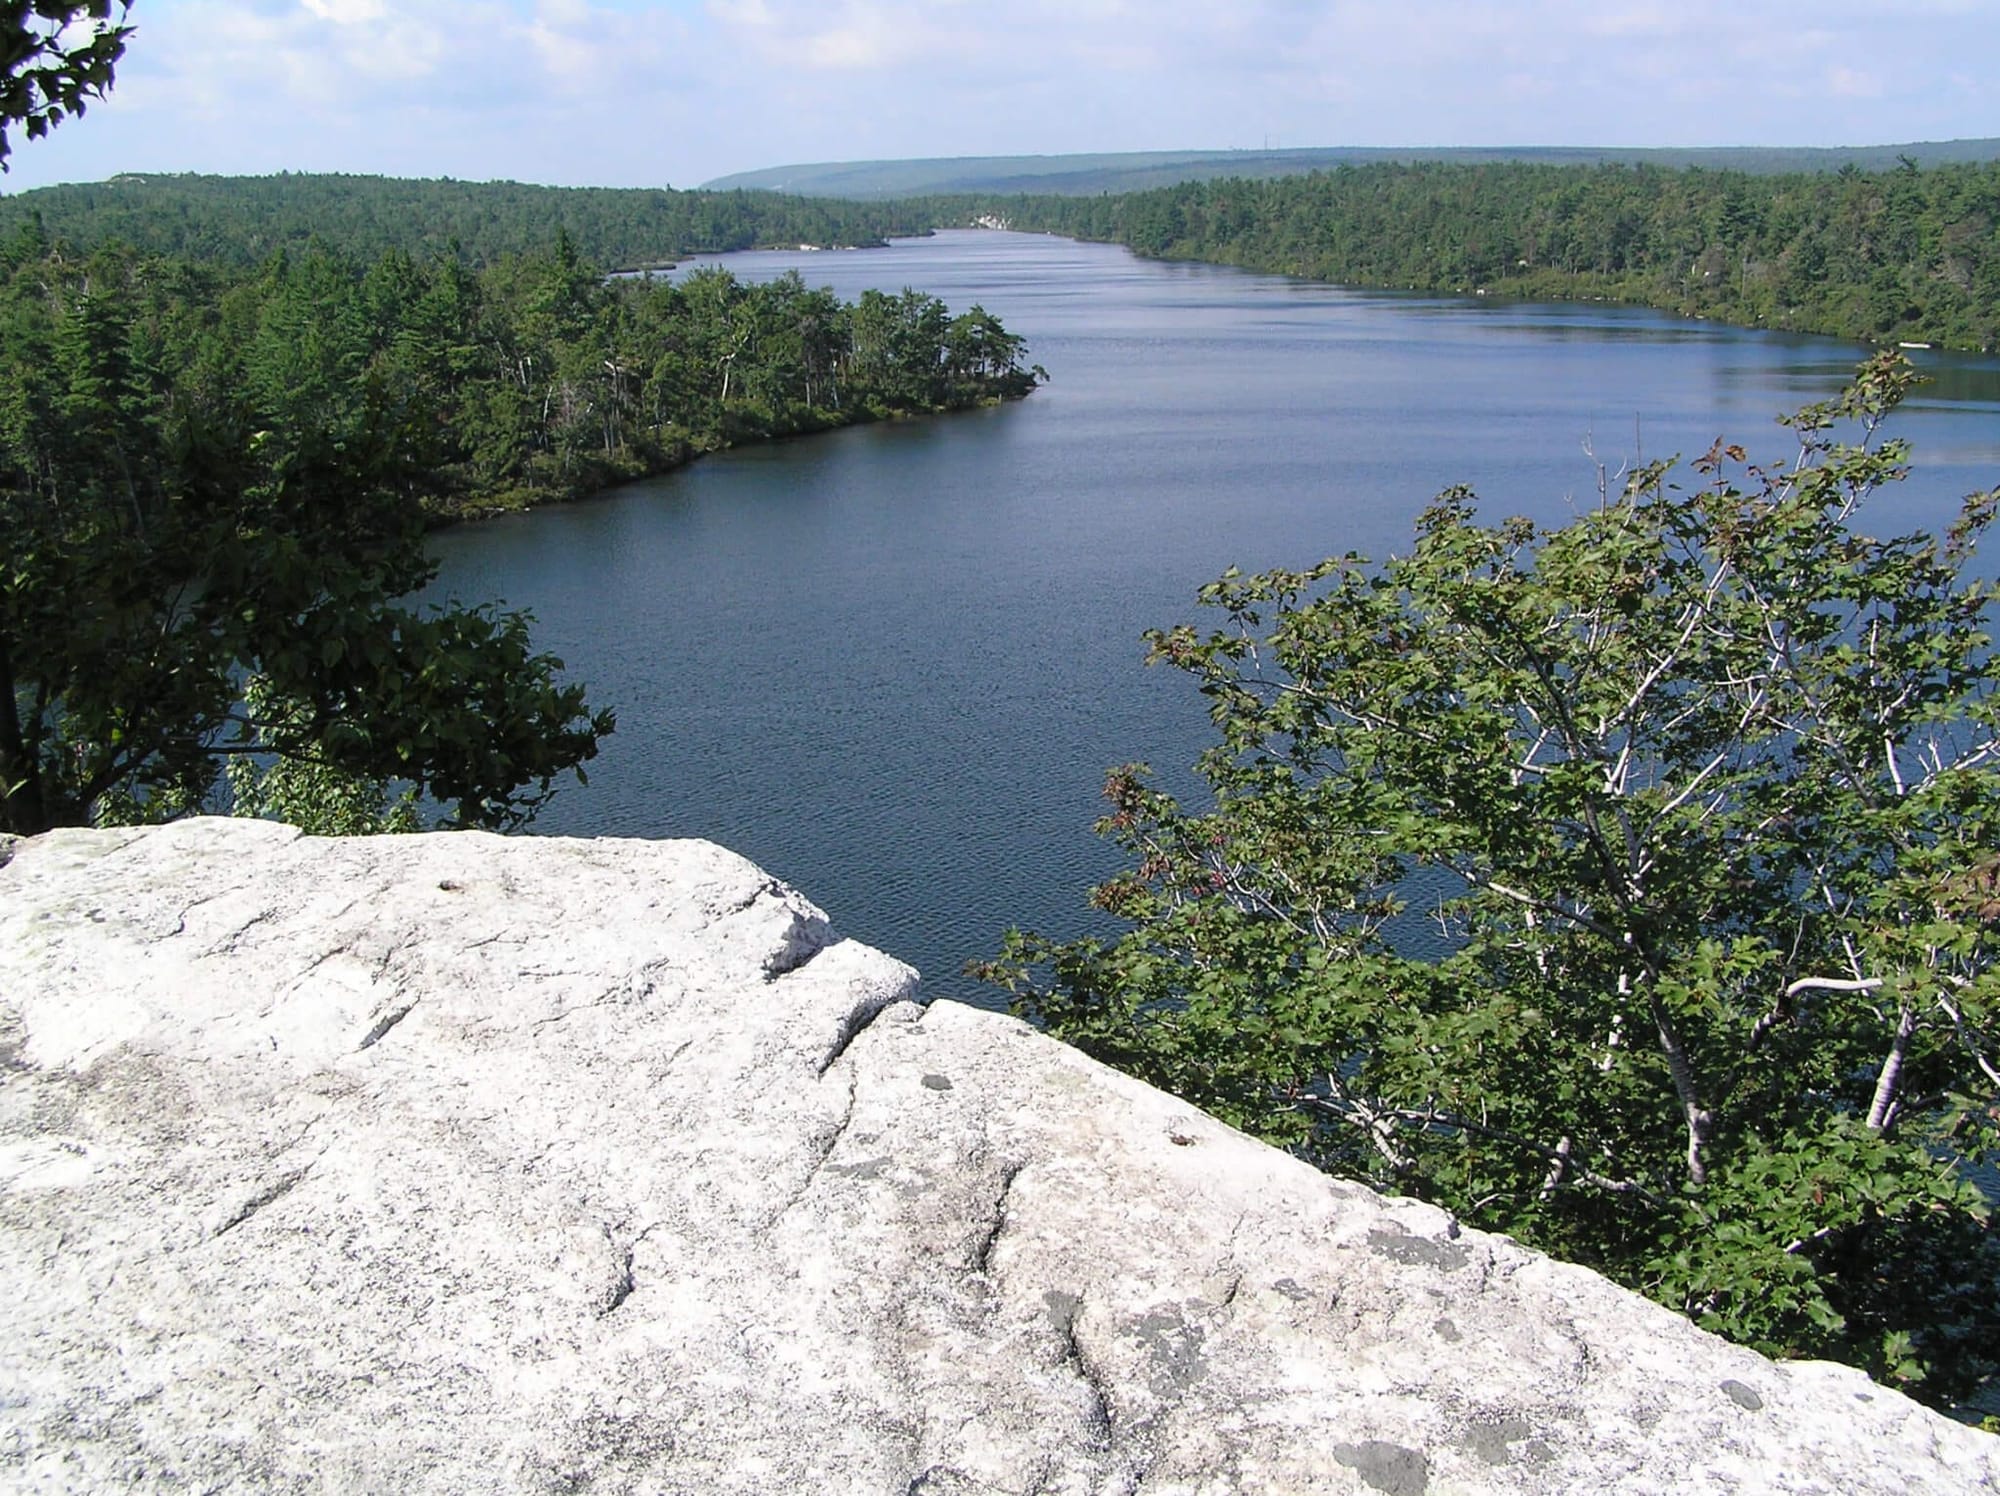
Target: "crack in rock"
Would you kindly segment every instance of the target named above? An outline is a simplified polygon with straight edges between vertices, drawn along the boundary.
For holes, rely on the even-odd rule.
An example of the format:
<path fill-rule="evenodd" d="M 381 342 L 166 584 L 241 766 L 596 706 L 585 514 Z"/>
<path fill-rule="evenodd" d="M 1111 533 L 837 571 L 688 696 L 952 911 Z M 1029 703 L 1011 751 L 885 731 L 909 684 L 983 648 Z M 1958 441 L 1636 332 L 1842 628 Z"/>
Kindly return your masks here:
<path fill-rule="evenodd" d="M 182 908 L 172 929 L 166 932 L 162 939 L 172 939 L 185 933 L 189 915 L 195 910 L 223 896 L 218 893 L 211 893 L 194 899 Z"/>
<path fill-rule="evenodd" d="M 856 1094 L 856 1083 L 850 1075 L 843 1105 L 838 1121 L 817 1152 L 800 1193 L 813 1183 L 844 1137 L 852 1121 Z"/>
<path fill-rule="evenodd" d="M 371 976 L 378 981 L 388 970 L 406 951 L 424 944 L 419 932 L 413 928 L 397 931 L 395 936 L 377 957 L 372 967 Z"/>
<path fill-rule="evenodd" d="M 311 976 L 323 965 L 350 950 L 352 941 L 345 941 L 340 944 L 316 956 L 292 979 L 289 990 L 295 989 Z"/>
<path fill-rule="evenodd" d="M 843 1015 L 831 1045 L 816 1063 L 814 1075 L 823 1079 L 832 1067 L 837 1064 L 856 1040 L 895 999 L 893 994 L 871 992 Z"/>
<path fill-rule="evenodd" d="M 615 1005 L 620 1001 L 622 993 L 614 992 L 587 1002 L 570 1004 L 551 1016 L 532 1021 L 529 1028 L 530 1034 L 538 1034 L 545 1028 L 563 1022 L 579 1014 Z"/>
<path fill-rule="evenodd" d="M 994 1277 L 994 1259 L 997 1248 L 1008 1223 L 1010 1197 L 1016 1181 L 1026 1166 L 1016 1163 L 1003 1167 L 995 1200 L 990 1208 L 988 1225 L 971 1257 L 971 1270 L 989 1278 Z"/>
<path fill-rule="evenodd" d="M 643 1003 L 657 991 L 655 977 L 660 965 L 656 964 L 645 967 L 635 975 L 628 975 L 614 987 L 587 1001 L 573 1002 L 547 1017 L 534 1020 L 529 1024 L 529 1033 L 535 1034 L 552 1025 L 562 1023 L 581 1013 L 609 1008 L 628 1007 Z M 671 1057 L 677 1059 L 694 1041 L 688 1040 Z M 533 976 L 556 975 L 571 975 L 575 973 L 546 973 L 530 971 L 524 974 Z"/>
<path fill-rule="evenodd" d="M 278 918 L 278 911 L 266 908 L 253 915 L 243 924 L 223 938 L 210 946 L 202 953 L 206 956 L 236 955 L 241 943 L 250 930 Z M 182 917 L 184 923 L 185 912 Z"/>
<path fill-rule="evenodd" d="M 599 1321 L 607 1319 L 624 1305 L 636 1290 L 635 1263 L 637 1250 L 657 1228 L 660 1223 L 655 1221 L 621 1244 L 619 1238 L 623 1223 L 617 1229 L 608 1223 L 600 1223 L 600 1229 L 617 1263 L 617 1272 L 593 1317 Z"/>
<path fill-rule="evenodd" d="M 458 954 L 463 955 L 498 944 L 506 944 L 523 948 L 527 943 L 525 939 L 513 932 L 503 930 L 471 942 L 461 947 Z"/>
<path fill-rule="evenodd" d="M 414 998 L 408 1002 L 388 1012 L 374 1023 L 359 1042 L 356 1052 L 365 1051 L 378 1043 L 410 1014 L 422 999 Z"/>
<path fill-rule="evenodd" d="M 310 1163 L 283 1175 L 245 1201 L 233 1214 L 209 1234 L 212 1241 L 243 1225 L 265 1208 L 287 1195 L 310 1174 L 314 1165 Z"/>
<path fill-rule="evenodd" d="M 856 1099 L 855 1080 L 850 1075 L 842 1109 L 835 1125 L 823 1138 L 815 1140 L 813 1157 L 802 1180 L 766 1224 L 767 1231 L 803 1202 L 814 1186 L 851 1125 Z"/>
<path fill-rule="evenodd" d="M 745 912 L 752 908 L 762 899 L 767 897 L 782 898 L 785 890 L 777 879 L 767 877 L 747 894 L 735 902 L 724 907 L 720 912 L 724 916 Z"/>
<path fill-rule="evenodd" d="M 619 1269 L 606 1300 L 594 1316 L 601 1321 L 613 1314 L 630 1298 L 635 1289 L 633 1269 L 636 1244 L 629 1244 L 619 1252 Z"/>
<path fill-rule="evenodd" d="M 1081 1296 L 1050 1290 L 1042 1296 L 1062 1350 L 1061 1364 L 1079 1381 L 1086 1395 L 1085 1426 L 1098 1449 L 1110 1449 L 1116 1432 L 1111 1400 L 1102 1374 L 1086 1353 L 1076 1330 L 1076 1323 L 1084 1307 Z"/>

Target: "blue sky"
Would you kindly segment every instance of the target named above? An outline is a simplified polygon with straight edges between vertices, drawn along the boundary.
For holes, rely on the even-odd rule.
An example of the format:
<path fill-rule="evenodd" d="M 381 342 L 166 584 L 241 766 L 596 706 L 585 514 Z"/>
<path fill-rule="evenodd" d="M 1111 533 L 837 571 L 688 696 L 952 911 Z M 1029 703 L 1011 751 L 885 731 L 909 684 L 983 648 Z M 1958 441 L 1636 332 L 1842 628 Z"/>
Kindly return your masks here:
<path fill-rule="evenodd" d="M 691 186 L 732 171 L 800 162 L 888 157 L 1311 145 L 1835 145 L 2000 135 L 2000 0 L 1515 0 L 1148 0 L 197 0 L 137 0 L 134 36 L 112 97 L 40 142 L 19 142 L 3 190 L 138 171 L 343 171 L 578 184 Z"/>

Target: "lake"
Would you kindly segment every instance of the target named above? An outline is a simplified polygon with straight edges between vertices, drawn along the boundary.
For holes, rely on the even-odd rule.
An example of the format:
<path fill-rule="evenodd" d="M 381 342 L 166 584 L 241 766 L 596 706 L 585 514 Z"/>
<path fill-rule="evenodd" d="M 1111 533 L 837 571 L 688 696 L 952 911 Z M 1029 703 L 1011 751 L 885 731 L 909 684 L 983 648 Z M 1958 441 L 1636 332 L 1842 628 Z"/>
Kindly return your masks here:
<path fill-rule="evenodd" d="M 1014 924 L 1065 936 L 1096 928 L 1084 895 L 1118 860 L 1090 831 L 1107 766 L 1144 759 L 1181 785 L 1208 727 L 1199 700 L 1175 674 L 1142 668 L 1141 630 L 1194 617 L 1193 592 L 1227 566 L 1299 565 L 1352 548 L 1377 557 L 1407 546 L 1413 518 L 1438 489 L 1472 482 L 1490 512 L 1556 521 L 1595 498 L 1596 466 L 1702 451 L 1723 434 L 1772 461 L 1793 451 L 1773 417 L 1836 392 L 1867 349 L 1833 340 L 1757 333 L 1633 309 L 1359 292 L 1212 267 L 1144 262 L 1119 249 L 1039 236 L 959 231 L 864 252 L 735 254 L 715 260 L 746 280 L 798 271 L 846 296 L 911 286 L 996 313 L 1052 375 L 1045 389 L 1006 408 L 845 431 L 730 453 L 581 504 L 459 527 L 435 537 L 444 588 L 467 600 L 497 598 L 537 614 L 536 637 L 620 719 L 585 787 L 565 790 L 535 823 L 541 834 L 712 837 L 801 888 L 849 933 L 917 965 L 930 995 L 996 1001 L 959 972 Z M 1870 521 L 1878 531 L 1942 526 L 1964 493 L 2000 482 L 2000 359 L 1916 354 L 1937 380 L 1906 407 L 1895 429 L 1916 444 L 1913 479 L 1880 495 Z"/>

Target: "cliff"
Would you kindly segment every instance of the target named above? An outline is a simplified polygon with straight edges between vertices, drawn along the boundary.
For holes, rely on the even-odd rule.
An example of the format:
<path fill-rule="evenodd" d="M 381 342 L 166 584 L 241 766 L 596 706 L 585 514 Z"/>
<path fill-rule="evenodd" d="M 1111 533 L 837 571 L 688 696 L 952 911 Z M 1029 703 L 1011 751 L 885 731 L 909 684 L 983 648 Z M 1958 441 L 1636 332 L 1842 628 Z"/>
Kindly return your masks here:
<path fill-rule="evenodd" d="M 1017 1493 L 1730 1491 L 1948 1493 L 2000 1490 L 2000 1447 L 1838 1367 L 1769 1363 L 1591 1275 L 1315 1172 L 1006 1018 L 949 1003 L 920 1008 L 909 968 L 836 936 L 808 901 L 714 845 L 445 835 L 328 842 L 259 822 L 196 820 L 145 831 L 63 833 L 0 845 L 0 1487 L 27 1489 Z"/>

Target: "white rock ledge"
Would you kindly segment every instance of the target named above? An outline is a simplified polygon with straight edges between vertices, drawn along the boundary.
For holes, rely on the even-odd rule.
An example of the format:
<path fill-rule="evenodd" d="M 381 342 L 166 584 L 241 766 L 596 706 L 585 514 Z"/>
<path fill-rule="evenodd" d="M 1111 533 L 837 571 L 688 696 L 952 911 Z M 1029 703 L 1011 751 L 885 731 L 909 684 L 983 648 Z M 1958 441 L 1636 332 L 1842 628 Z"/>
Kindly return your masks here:
<path fill-rule="evenodd" d="M 332 841 L 257 822 L 196 820 L 148 831 L 61 833 L 0 848 L 0 1486 L 16 1490 L 1082 1493 L 1814 1492 L 1957 1493 L 2000 1490 L 2000 1444 L 1826 1364 L 1774 1365 L 1591 1275 L 1315 1172 L 1006 1018 L 949 1003 L 918 1007 L 910 968 L 832 934 L 817 908 L 714 845 L 448 835 Z"/>

